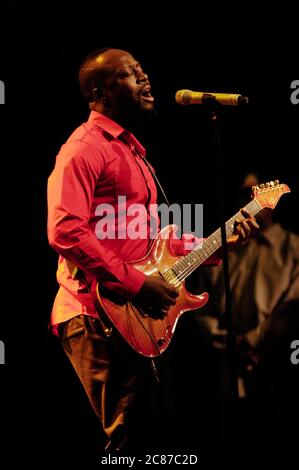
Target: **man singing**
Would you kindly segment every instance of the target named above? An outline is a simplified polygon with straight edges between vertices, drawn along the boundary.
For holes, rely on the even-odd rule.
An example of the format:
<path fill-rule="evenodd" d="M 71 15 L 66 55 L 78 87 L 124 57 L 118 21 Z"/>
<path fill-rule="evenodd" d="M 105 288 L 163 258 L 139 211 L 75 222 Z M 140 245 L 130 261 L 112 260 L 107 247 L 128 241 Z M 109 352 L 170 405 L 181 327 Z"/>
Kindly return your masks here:
<path fill-rule="evenodd" d="M 146 150 L 131 132 L 134 124 L 150 115 L 154 109 L 154 102 L 148 77 L 137 60 L 128 52 L 116 49 L 101 49 L 90 54 L 82 63 L 79 74 L 81 90 L 89 105 L 91 111 L 88 121 L 77 128 L 62 147 L 57 157 L 55 167 L 49 178 L 48 189 L 48 232 L 49 242 L 59 255 L 57 278 L 60 287 L 55 300 L 51 318 L 52 329 L 60 338 L 64 349 L 83 385 L 94 410 L 99 419 L 106 440 L 101 447 L 111 450 L 123 450 L 137 445 L 137 441 L 146 448 L 140 428 L 146 382 L 145 377 L 150 369 L 150 360 L 132 350 L 96 308 L 89 290 L 90 280 L 95 278 L 103 286 L 127 299 L 138 303 L 148 314 L 156 317 L 165 316 L 170 306 L 174 305 L 179 291 L 159 277 L 147 276 L 127 263 L 145 256 L 152 242 L 151 237 L 133 239 L 124 234 L 131 218 L 120 217 L 125 208 L 118 205 L 118 196 L 125 196 L 127 205 L 139 203 L 147 209 L 143 222 L 149 235 L 150 220 L 153 214 L 149 207 L 157 202 L 157 190 L 152 174 L 145 160 Z M 96 225 L 99 219 L 96 209 L 102 204 L 112 205 L 118 226 L 115 237 L 100 238 L 96 232 Z M 227 241 L 230 246 L 236 245 L 248 239 L 257 226 L 255 220 L 245 213 L 245 219 L 238 224 L 236 235 Z M 173 240 L 172 245 L 174 253 L 183 255 L 186 251 L 182 240 Z"/>

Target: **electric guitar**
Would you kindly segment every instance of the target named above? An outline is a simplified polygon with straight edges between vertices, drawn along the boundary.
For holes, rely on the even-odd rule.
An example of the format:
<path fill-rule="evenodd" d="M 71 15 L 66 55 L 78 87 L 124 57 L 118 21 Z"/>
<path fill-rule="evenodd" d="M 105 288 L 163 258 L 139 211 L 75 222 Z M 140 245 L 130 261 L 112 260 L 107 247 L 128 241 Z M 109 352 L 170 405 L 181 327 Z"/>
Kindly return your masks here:
<path fill-rule="evenodd" d="M 95 294 L 100 308 L 132 348 L 142 355 L 149 357 L 159 356 L 169 345 L 173 336 L 178 320 L 185 311 L 201 308 L 208 300 L 209 296 L 207 292 L 197 295 L 191 294 L 185 287 L 185 279 L 206 260 L 221 247 L 221 232 L 219 228 L 188 254 L 180 257 L 172 255 L 170 251 L 170 240 L 178 227 L 174 225 L 170 225 L 163 228 L 159 233 L 145 257 L 130 263 L 137 269 L 148 275 L 160 276 L 168 283 L 178 288 L 179 292 L 175 305 L 170 307 L 166 316 L 162 319 L 153 318 L 144 312 L 132 302 L 113 292 L 102 288 L 100 283 L 96 283 Z M 253 217 L 264 208 L 274 208 L 283 194 L 290 192 L 289 186 L 280 183 L 276 181 L 252 187 L 252 200 L 244 207 Z M 236 219 L 244 219 L 243 213 L 239 212 L 226 222 L 226 234 L 229 238 L 234 232 L 234 223 Z"/>

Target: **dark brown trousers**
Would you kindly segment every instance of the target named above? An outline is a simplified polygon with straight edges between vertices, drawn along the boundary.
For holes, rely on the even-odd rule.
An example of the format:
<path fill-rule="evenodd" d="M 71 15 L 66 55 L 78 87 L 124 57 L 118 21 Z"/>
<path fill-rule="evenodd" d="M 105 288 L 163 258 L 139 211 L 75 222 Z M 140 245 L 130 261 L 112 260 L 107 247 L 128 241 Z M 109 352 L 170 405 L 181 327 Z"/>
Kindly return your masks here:
<path fill-rule="evenodd" d="M 153 409 L 157 403 L 155 395 L 159 387 L 153 372 L 151 360 L 136 353 L 113 328 L 109 337 L 105 332 L 106 326 L 101 320 L 84 315 L 79 315 L 60 325 L 59 334 L 63 347 L 85 390 L 93 408 L 101 423 L 102 429 L 108 441 L 102 445 L 107 450 L 121 450 L 136 446 L 144 445 L 146 448 L 146 442 L 142 443 L 142 438 L 146 439 L 146 429 L 151 417 L 155 414 Z"/>

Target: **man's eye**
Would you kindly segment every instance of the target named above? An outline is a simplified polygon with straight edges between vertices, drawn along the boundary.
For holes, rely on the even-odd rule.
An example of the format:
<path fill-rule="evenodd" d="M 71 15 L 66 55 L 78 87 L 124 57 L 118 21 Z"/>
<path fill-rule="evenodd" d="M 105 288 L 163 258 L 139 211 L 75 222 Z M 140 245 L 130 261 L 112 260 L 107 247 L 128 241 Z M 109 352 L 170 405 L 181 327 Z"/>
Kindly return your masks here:
<path fill-rule="evenodd" d="M 128 71 L 125 71 L 121 73 L 121 77 L 124 78 L 128 77 L 132 75 L 135 75 L 135 71 L 131 70 L 126 70 Z"/>

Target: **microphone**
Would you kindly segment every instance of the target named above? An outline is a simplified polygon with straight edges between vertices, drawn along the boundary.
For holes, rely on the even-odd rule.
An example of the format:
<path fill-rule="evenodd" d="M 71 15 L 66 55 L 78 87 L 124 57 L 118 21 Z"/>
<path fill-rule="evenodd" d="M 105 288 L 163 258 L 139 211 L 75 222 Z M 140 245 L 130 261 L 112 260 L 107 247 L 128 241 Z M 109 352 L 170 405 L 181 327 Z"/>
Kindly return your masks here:
<path fill-rule="evenodd" d="M 197 92 L 185 89 L 186 90 L 180 90 L 176 92 L 175 99 L 178 104 L 186 105 L 197 104 L 208 104 L 217 103 L 223 105 L 237 106 L 243 104 L 248 104 L 248 97 L 238 94 L 219 93 Z"/>

